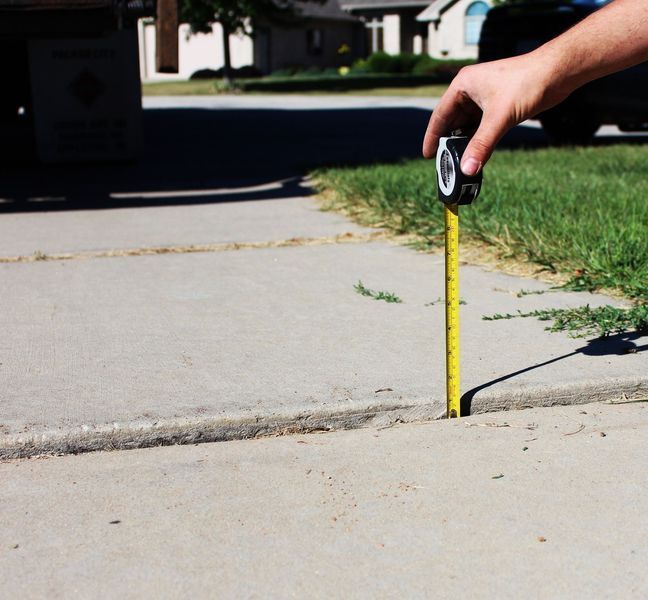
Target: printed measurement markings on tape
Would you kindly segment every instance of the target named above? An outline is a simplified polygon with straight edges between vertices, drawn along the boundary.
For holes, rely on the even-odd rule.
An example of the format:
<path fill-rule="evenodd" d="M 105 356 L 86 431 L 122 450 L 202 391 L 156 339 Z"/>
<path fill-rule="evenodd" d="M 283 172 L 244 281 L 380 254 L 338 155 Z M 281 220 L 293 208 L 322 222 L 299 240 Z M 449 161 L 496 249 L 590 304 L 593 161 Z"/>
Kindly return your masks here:
<path fill-rule="evenodd" d="M 460 395 L 460 330 L 459 307 L 459 206 L 470 204 L 479 194 L 482 181 L 482 170 L 476 176 L 467 176 L 460 169 L 461 158 L 468 144 L 468 137 L 461 135 L 461 131 L 456 131 L 449 137 L 440 138 L 436 159 L 437 182 L 439 198 L 444 205 L 445 221 L 445 291 L 446 313 L 446 375 L 447 417 L 452 418 L 461 416 Z"/>

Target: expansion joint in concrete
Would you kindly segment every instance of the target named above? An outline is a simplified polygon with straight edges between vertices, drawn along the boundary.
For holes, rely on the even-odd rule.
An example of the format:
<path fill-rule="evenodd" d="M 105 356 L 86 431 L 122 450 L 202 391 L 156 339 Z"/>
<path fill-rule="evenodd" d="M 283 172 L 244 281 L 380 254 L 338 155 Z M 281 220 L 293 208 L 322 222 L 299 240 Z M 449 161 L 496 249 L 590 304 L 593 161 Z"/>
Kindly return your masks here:
<path fill-rule="evenodd" d="M 107 250 L 88 251 L 72 253 L 55 253 L 47 254 L 37 251 L 30 255 L 5 256 L 0 258 L 0 263 L 30 263 L 46 261 L 60 261 L 105 258 L 117 258 L 135 256 L 174 254 L 209 253 L 242 250 L 281 248 L 343 244 L 359 244 L 382 240 L 392 237 L 388 232 L 380 230 L 367 233 L 355 232 L 347 232 L 331 236 L 313 237 L 297 237 L 279 240 L 256 242 L 236 242 L 205 244 L 147 247 Z"/>

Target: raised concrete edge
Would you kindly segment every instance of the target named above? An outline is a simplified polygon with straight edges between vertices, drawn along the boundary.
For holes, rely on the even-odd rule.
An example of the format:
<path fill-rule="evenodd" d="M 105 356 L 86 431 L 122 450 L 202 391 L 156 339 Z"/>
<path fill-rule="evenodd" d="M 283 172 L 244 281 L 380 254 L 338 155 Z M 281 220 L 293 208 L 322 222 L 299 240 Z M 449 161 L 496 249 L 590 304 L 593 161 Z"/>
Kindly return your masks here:
<path fill-rule="evenodd" d="M 246 439 L 261 437 L 358 428 L 363 426 L 388 427 L 392 424 L 436 420 L 445 417 L 445 402 L 433 399 L 428 404 L 369 406 L 351 411 L 341 408 L 319 413 L 305 412 L 282 416 L 264 416 L 236 419 L 229 418 L 167 419 L 85 426 L 33 434 L 7 434 L 0 439 L 0 460 L 27 458 L 42 455 L 61 455 L 106 450 L 122 450 L 169 445 L 191 444 Z M 473 398 L 470 415 L 542 407 L 584 404 L 595 402 L 641 398 L 648 397 L 648 376 L 631 379 L 609 379 L 602 382 L 537 387 L 489 394 L 483 393 Z"/>

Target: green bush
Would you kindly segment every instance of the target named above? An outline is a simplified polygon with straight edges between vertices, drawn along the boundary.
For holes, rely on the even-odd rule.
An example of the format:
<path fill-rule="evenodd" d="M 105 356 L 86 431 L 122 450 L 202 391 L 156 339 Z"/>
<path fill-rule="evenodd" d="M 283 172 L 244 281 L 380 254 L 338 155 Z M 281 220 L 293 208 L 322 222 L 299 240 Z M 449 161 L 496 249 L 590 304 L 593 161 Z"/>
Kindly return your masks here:
<path fill-rule="evenodd" d="M 371 55 L 366 59 L 361 59 L 353 63 L 351 71 L 355 74 L 369 73 L 374 74 L 409 74 L 422 75 L 443 74 L 454 76 L 464 66 L 475 62 L 471 60 L 444 60 L 434 59 L 426 54 L 420 54 L 404 53 L 393 55 L 382 52 L 378 52 Z"/>
<path fill-rule="evenodd" d="M 457 74 L 462 67 L 475 63 L 473 60 L 445 60 L 435 59 L 427 55 L 422 55 L 413 68 L 412 73 L 418 75 L 447 74 L 453 76 Z"/>
<path fill-rule="evenodd" d="M 370 73 L 383 74 L 387 73 L 396 74 L 411 74 L 416 63 L 420 60 L 421 56 L 408 53 L 404 53 L 393 55 L 388 54 L 384 52 L 377 52 L 366 58 L 366 70 Z"/>
<path fill-rule="evenodd" d="M 377 52 L 370 55 L 366 60 L 366 64 L 367 72 L 372 73 L 395 73 L 395 64 L 394 57 L 384 52 Z"/>
<path fill-rule="evenodd" d="M 302 74 L 304 70 L 303 67 L 297 66 L 292 66 L 274 70 L 268 77 L 275 78 L 285 78 L 294 76 Z"/>
<path fill-rule="evenodd" d="M 239 79 L 243 79 L 258 78 L 262 76 L 262 74 L 259 69 L 251 65 L 247 65 L 237 68 L 232 68 L 231 72 L 233 77 Z M 216 70 L 208 68 L 198 70 L 191 74 L 189 78 L 191 80 L 218 79 L 223 78 L 224 71 L 222 67 Z"/>
<path fill-rule="evenodd" d="M 363 74 L 368 72 L 368 65 L 366 59 L 358 59 L 352 63 L 351 70 L 352 74 Z"/>

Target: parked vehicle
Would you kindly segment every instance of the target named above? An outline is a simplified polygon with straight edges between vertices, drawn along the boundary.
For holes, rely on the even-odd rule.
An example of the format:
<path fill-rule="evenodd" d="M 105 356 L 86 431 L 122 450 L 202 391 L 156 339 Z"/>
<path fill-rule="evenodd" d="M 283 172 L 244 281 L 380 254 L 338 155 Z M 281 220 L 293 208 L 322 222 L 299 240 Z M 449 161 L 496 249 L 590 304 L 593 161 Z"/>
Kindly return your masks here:
<path fill-rule="evenodd" d="M 648 131 L 648 62 L 634 67 L 591 82 L 575 92 L 558 106 L 539 115 L 540 123 L 554 143 L 588 143 L 602 124 L 614 124 L 624 131 Z M 479 61 L 484 62 L 526 53 L 555 37 L 603 6 L 609 0 L 529 0 L 525 2 L 509 3 L 497 6 L 490 10 L 483 25 L 479 45 Z M 601 38 L 600 43 L 605 45 L 605 40 Z"/>

